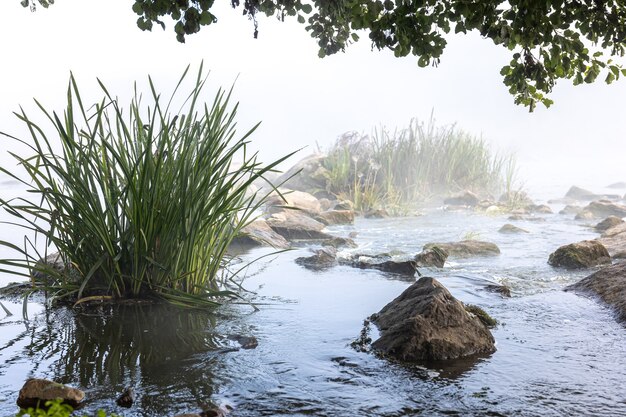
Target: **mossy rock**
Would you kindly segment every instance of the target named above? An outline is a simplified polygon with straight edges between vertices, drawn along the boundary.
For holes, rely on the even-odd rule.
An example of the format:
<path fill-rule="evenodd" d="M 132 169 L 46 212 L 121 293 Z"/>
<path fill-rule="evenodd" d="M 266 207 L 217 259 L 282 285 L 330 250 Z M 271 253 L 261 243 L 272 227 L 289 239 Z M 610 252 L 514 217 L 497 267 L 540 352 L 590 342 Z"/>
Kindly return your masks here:
<path fill-rule="evenodd" d="M 548 263 L 553 266 L 574 269 L 584 268 L 611 263 L 611 259 L 609 253 L 603 244 L 594 240 L 587 240 L 559 247 L 554 253 L 549 256 Z"/>
<path fill-rule="evenodd" d="M 464 307 L 467 312 L 473 314 L 487 327 L 491 328 L 495 327 L 498 323 L 496 319 L 492 318 L 485 310 L 480 307 L 476 305 L 470 304 L 465 304 Z"/>

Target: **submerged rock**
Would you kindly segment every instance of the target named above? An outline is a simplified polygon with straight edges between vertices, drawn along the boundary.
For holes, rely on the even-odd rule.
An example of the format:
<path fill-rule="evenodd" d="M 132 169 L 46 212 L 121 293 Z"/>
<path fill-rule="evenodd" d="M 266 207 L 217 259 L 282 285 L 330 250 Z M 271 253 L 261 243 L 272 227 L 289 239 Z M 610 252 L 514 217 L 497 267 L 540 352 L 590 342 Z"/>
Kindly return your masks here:
<path fill-rule="evenodd" d="M 365 213 L 364 217 L 368 219 L 377 219 L 388 218 L 389 214 L 386 210 L 382 209 L 374 209 L 376 210 L 371 210 Z"/>
<path fill-rule="evenodd" d="M 615 216 L 609 216 L 594 226 L 595 230 L 596 230 L 600 232 L 604 232 L 611 228 L 623 223 L 625 222 L 622 218 Z"/>
<path fill-rule="evenodd" d="M 607 217 L 609 216 L 626 217 L 626 206 L 609 201 L 605 200 L 601 200 L 597 201 L 594 201 L 584 208 L 584 211 L 592 213 L 596 217 Z"/>
<path fill-rule="evenodd" d="M 445 205 L 468 206 L 475 206 L 479 203 L 480 199 L 478 196 L 470 191 L 467 190 L 459 194 L 447 198 L 443 201 Z"/>
<path fill-rule="evenodd" d="M 49 380 L 32 378 L 27 380 L 19 392 L 17 404 L 20 408 L 27 408 L 31 407 L 36 408 L 40 405 L 43 406 L 45 401 L 59 399 L 76 409 L 83 400 L 85 396 L 84 392 L 78 389 L 69 387 L 65 385 Z"/>
<path fill-rule="evenodd" d="M 413 276 L 417 270 L 417 264 L 414 260 L 398 261 L 389 259 L 383 260 L 379 257 L 373 257 L 357 255 L 354 258 L 342 261 L 341 264 L 363 269 L 375 269 L 380 271 L 404 275 Z"/>
<path fill-rule="evenodd" d="M 333 208 L 335 210 L 349 210 L 354 211 L 354 205 L 352 201 L 348 200 L 341 200 L 336 203 Z"/>
<path fill-rule="evenodd" d="M 575 205 L 567 204 L 563 209 L 559 211 L 559 214 L 568 215 L 574 214 L 575 215 L 579 214 L 583 209 L 583 208 L 577 205 Z"/>
<path fill-rule="evenodd" d="M 236 334 L 226 336 L 228 339 L 236 342 L 240 345 L 241 349 L 249 350 L 250 349 L 255 349 L 258 345 L 258 341 L 256 337 L 252 336 L 247 336 Z"/>
<path fill-rule="evenodd" d="M 350 238 L 337 237 L 333 237 L 333 238 L 325 240 L 322 242 L 322 246 L 331 246 L 335 248 L 347 247 L 348 248 L 354 248 L 358 247 L 358 246 L 354 240 Z"/>
<path fill-rule="evenodd" d="M 351 224 L 355 223 L 354 222 L 355 216 L 353 211 L 349 210 L 331 210 L 320 213 L 315 219 L 326 225 Z"/>
<path fill-rule="evenodd" d="M 476 315 L 466 311 L 462 303 L 453 297 L 445 287 L 433 278 L 423 277 L 404 291 L 401 295 L 388 304 L 377 314 L 372 317 L 372 321 L 377 325 L 380 331 L 380 338 L 373 342 L 372 347 L 377 352 L 403 361 L 418 362 L 427 362 L 454 359 L 479 354 L 487 354 L 495 351 L 495 341 L 489 330 Z"/>
<path fill-rule="evenodd" d="M 264 219 L 258 219 L 242 228 L 240 234 L 233 240 L 232 244 L 244 246 L 258 246 L 267 245 L 279 249 L 285 249 L 290 247 L 289 242 L 281 235 L 275 232 Z"/>
<path fill-rule="evenodd" d="M 273 214 L 267 221 L 268 225 L 276 232 L 288 240 L 320 240 L 332 238 L 332 236 L 322 231 L 325 227 L 325 225 L 297 211 L 291 210 Z"/>
<path fill-rule="evenodd" d="M 609 253 L 605 247 L 599 242 L 595 240 L 587 240 L 566 245 L 560 247 L 553 253 L 549 257 L 548 263 L 553 266 L 558 267 L 562 267 L 571 269 L 584 268 L 605 264 L 611 264 L 611 259 Z"/>
<path fill-rule="evenodd" d="M 502 226 L 498 231 L 500 233 L 507 234 L 511 234 L 530 233 L 526 230 L 511 224 L 507 223 Z"/>
<path fill-rule="evenodd" d="M 296 263 L 302 266 L 314 269 L 321 269 L 328 268 L 334 266 L 338 264 L 336 250 L 336 248 L 332 246 L 326 246 L 322 248 L 315 250 L 313 255 L 306 257 L 300 257 L 295 260 Z"/>
<path fill-rule="evenodd" d="M 618 321 L 622 322 L 626 322 L 626 262 L 622 262 L 611 266 L 605 267 L 585 278 L 577 283 L 567 287 L 565 291 L 575 291 L 595 295 L 616 310 Z"/>
<path fill-rule="evenodd" d="M 477 256 L 495 256 L 500 254 L 500 250 L 496 244 L 489 242 L 474 240 L 465 240 L 458 242 L 434 243 L 429 243 L 424 246 L 422 250 L 426 250 L 437 247 L 447 252 L 450 257 L 459 258 L 467 258 Z"/>
<path fill-rule="evenodd" d="M 424 250 L 416 255 L 414 259 L 416 263 L 417 267 L 434 267 L 443 268 L 446 260 L 448 256 L 448 252 L 444 249 L 437 246 L 433 246 L 429 248 Z"/>
<path fill-rule="evenodd" d="M 135 393 L 133 388 L 128 386 L 116 400 L 117 405 L 122 406 L 120 407 L 130 408 L 133 404 L 135 400 Z"/>
<path fill-rule="evenodd" d="M 543 204 L 541 205 L 537 205 L 533 204 L 528 206 L 528 208 L 529 212 L 543 214 L 552 214 L 553 212 L 551 208 L 547 205 Z"/>

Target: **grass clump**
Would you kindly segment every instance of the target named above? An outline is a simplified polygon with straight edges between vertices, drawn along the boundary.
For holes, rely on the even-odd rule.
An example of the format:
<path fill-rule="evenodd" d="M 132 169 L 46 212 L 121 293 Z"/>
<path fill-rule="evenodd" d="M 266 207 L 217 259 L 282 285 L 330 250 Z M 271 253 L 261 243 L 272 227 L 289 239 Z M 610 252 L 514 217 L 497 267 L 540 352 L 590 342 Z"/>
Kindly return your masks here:
<path fill-rule="evenodd" d="M 328 171 L 327 191 L 338 196 L 351 199 L 358 210 L 364 211 L 383 206 L 393 211 L 409 204 L 422 200 L 435 193 L 446 193 L 469 189 L 478 192 L 499 192 L 508 182 L 510 188 L 514 169 L 514 159 L 510 156 L 506 157 L 493 154 L 484 140 L 472 136 L 451 126 L 437 128 L 432 117 L 427 125 L 413 120 L 407 128 L 390 133 L 386 128 L 375 130 L 371 136 L 349 133 L 340 137 L 329 151 L 323 165 Z"/>
<path fill-rule="evenodd" d="M 63 403 L 62 400 L 50 400 L 45 402 L 45 406 L 41 408 L 29 408 L 20 410 L 16 417 L 22 417 L 26 416 L 33 417 L 66 417 L 75 416 L 73 407 Z M 102 410 L 98 410 L 95 415 L 95 417 L 120 417 L 115 414 L 108 414 Z M 86 415 L 82 416 L 86 417 Z"/>
<path fill-rule="evenodd" d="M 227 249 L 231 241 L 253 217 L 267 195 L 258 196 L 248 193 L 249 186 L 287 157 L 266 166 L 259 164 L 256 154 L 247 153 L 248 138 L 257 126 L 239 138 L 235 131 L 237 105 L 230 106 L 231 91 L 219 90 L 210 103 L 201 101 L 206 79 L 201 65 L 189 94 L 179 98 L 179 91 L 186 82 L 189 66 L 184 72 L 170 98 L 165 101 L 149 77 L 149 105 L 144 105 L 137 88 L 128 108 L 124 108 L 99 80 L 104 96 L 101 101 L 89 107 L 84 104 L 73 75 L 69 82 L 66 107 L 63 115 L 48 111 L 36 102 L 53 129 L 38 125 L 21 110 L 16 116 L 25 123 L 30 133 L 28 140 L 2 134 L 29 147 L 32 154 L 25 157 L 10 153 L 27 174 L 25 180 L 8 168 L 0 168 L 3 173 L 21 182 L 33 198 L 0 199 L 0 204 L 28 234 L 23 248 L 4 240 L 0 244 L 19 252 L 20 258 L 0 260 L 2 271 L 38 277 L 32 280 L 35 287 L 44 289 L 57 298 L 83 300 L 101 297 L 120 298 L 158 298 L 186 306 L 215 306 L 221 298 L 235 296 L 220 285 L 229 279 Z M 59 251 L 61 269 L 38 261 L 54 251 Z M 175 103 L 181 106 L 177 113 L 170 110 Z"/>

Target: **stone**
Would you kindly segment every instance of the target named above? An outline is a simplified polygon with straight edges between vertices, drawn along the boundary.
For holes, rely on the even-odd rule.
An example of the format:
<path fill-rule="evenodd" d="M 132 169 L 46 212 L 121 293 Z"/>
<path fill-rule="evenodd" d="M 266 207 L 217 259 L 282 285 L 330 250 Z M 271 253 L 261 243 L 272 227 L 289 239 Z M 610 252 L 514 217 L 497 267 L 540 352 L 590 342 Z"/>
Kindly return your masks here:
<path fill-rule="evenodd" d="M 290 190 L 281 188 L 280 190 L 281 196 L 275 193 L 266 199 L 267 212 L 270 214 L 280 212 L 288 208 L 295 208 L 311 216 L 315 216 L 321 214 L 321 203 L 316 197 L 306 192 L 294 190 Z"/>
<path fill-rule="evenodd" d="M 529 206 L 529 211 L 534 213 L 547 214 L 552 214 L 553 212 L 551 208 L 547 205 L 543 204 L 544 205 L 534 205 L 534 204 Z"/>
<path fill-rule="evenodd" d="M 489 354 L 495 351 L 495 341 L 489 330 L 477 316 L 465 310 L 463 303 L 453 297 L 443 285 L 433 278 L 422 277 L 386 306 L 378 313 L 372 317 L 372 321 L 377 325 L 380 331 L 380 338 L 372 343 L 372 349 L 385 356 L 408 362 L 426 362 L 448 360 L 482 354 Z"/>
<path fill-rule="evenodd" d="M 33 378 L 27 380 L 19 392 L 17 401 L 17 405 L 21 408 L 28 408 L 30 407 L 37 408 L 39 404 L 43 405 L 46 401 L 51 400 L 60 399 L 65 403 L 76 409 L 85 397 L 84 392 L 78 389 L 67 386 L 50 380 Z"/>
<path fill-rule="evenodd" d="M 279 187 L 283 187 L 299 191 L 310 192 L 314 190 L 325 190 L 328 176 L 328 170 L 324 168 L 323 163 L 326 155 L 318 154 L 314 154 L 304 158 L 298 162 L 286 172 L 278 177 L 275 181 L 275 185 Z"/>
<path fill-rule="evenodd" d="M 562 267 L 570 269 L 586 268 L 599 265 L 612 263 L 609 253 L 602 243 L 596 240 L 585 240 L 580 242 L 570 244 L 559 247 L 556 251 L 550 254 L 548 262 L 551 266 Z"/>
<path fill-rule="evenodd" d="M 581 206 L 568 204 L 563 209 L 559 211 L 559 214 L 568 215 L 574 214 L 574 215 L 578 214 L 583 210 Z"/>
<path fill-rule="evenodd" d="M 325 211 L 330 210 L 333 206 L 333 202 L 327 198 L 320 198 L 319 200 L 321 211 Z"/>
<path fill-rule="evenodd" d="M 337 237 L 333 237 L 333 238 L 325 240 L 322 242 L 322 246 L 331 246 L 337 249 L 342 247 L 353 248 L 359 247 L 358 246 L 354 240 L 350 238 Z"/>
<path fill-rule="evenodd" d="M 484 286 L 486 290 L 493 293 L 497 293 L 503 296 L 508 298 L 511 297 L 511 291 L 509 287 L 505 285 L 491 284 Z"/>
<path fill-rule="evenodd" d="M 323 240 L 332 238 L 332 236 L 322 231 L 325 227 L 325 225 L 295 210 L 286 210 L 281 212 L 272 214 L 267 220 L 268 225 L 276 232 L 288 240 Z"/>
<path fill-rule="evenodd" d="M 262 246 L 266 245 L 278 249 L 286 249 L 290 247 L 289 242 L 284 237 L 273 230 L 264 219 L 257 219 L 242 228 L 239 235 L 234 238 L 231 244 L 242 246 Z"/>
<path fill-rule="evenodd" d="M 620 224 L 624 223 L 624 220 L 622 218 L 615 216 L 609 216 L 594 226 L 595 230 L 599 231 L 600 232 L 604 232 L 611 228 Z"/>
<path fill-rule="evenodd" d="M 451 197 L 444 199 L 444 205 L 468 206 L 472 207 L 478 205 L 480 198 L 475 194 L 470 191 L 466 191 Z"/>
<path fill-rule="evenodd" d="M 572 186 L 565 195 L 565 197 L 570 199 L 588 201 L 596 199 L 601 198 L 601 196 L 590 191 L 576 186 Z"/>
<path fill-rule="evenodd" d="M 575 219 L 576 220 L 591 220 L 595 218 L 594 214 L 592 212 L 585 210 L 583 210 L 576 214 Z"/>
<path fill-rule="evenodd" d="M 368 219 L 377 219 L 388 218 L 389 214 L 386 210 L 382 209 L 374 209 L 376 210 L 371 210 L 365 213 L 364 217 Z"/>
<path fill-rule="evenodd" d="M 567 287 L 565 291 L 574 291 L 599 297 L 604 302 L 616 310 L 618 322 L 626 323 L 626 262 L 621 262 L 601 269 L 578 282 Z"/>
<path fill-rule="evenodd" d="M 401 261 L 391 260 L 393 259 L 382 260 L 383 257 L 373 257 L 358 255 L 350 259 L 342 261 L 341 264 L 363 269 L 374 269 L 379 271 L 404 275 L 413 276 L 417 270 L 417 266 L 416 262 L 412 260 Z"/>
<path fill-rule="evenodd" d="M 128 386 L 116 400 L 116 404 L 121 407 L 130 408 L 133 404 L 135 400 L 135 393 L 133 388 Z"/>
<path fill-rule="evenodd" d="M 228 339 L 236 342 L 240 345 L 241 349 L 249 350 L 258 347 L 258 341 L 256 337 L 252 336 L 247 336 L 236 334 L 226 336 Z"/>
<path fill-rule="evenodd" d="M 526 230 L 516 226 L 509 223 L 508 223 L 502 226 L 498 231 L 499 233 L 508 234 L 513 234 L 528 233 L 530 232 Z"/>
<path fill-rule="evenodd" d="M 414 259 L 416 263 L 417 267 L 434 267 L 443 268 L 448 255 L 447 251 L 437 246 L 433 246 L 429 248 L 424 250 L 416 255 Z"/>
<path fill-rule="evenodd" d="M 353 224 L 354 222 L 355 216 L 353 211 L 349 210 L 332 210 L 323 212 L 316 216 L 315 219 L 326 225 Z"/>
<path fill-rule="evenodd" d="M 606 188 L 615 189 L 626 189 L 626 182 L 615 182 L 617 183 L 613 183 L 607 186 Z"/>
<path fill-rule="evenodd" d="M 352 201 L 348 200 L 341 200 L 343 201 L 339 201 L 334 205 L 333 209 L 336 210 L 354 210 L 354 205 Z"/>
<path fill-rule="evenodd" d="M 619 217 L 626 217 L 626 206 L 619 204 L 606 200 L 601 200 L 597 201 L 590 202 L 583 210 L 592 213 L 595 217 L 599 218 L 611 216 L 611 215 Z"/>
<path fill-rule="evenodd" d="M 605 231 L 598 240 L 600 242 L 604 245 L 613 258 L 617 258 L 622 257 L 621 254 L 626 252 L 626 223 L 621 223 Z"/>
<path fill-rule="evenodd" d="M 337 257 L 336 248 L 329 246 L 325 246 L 320 249 L 314 250 L 314 254 L 310 256 L 306 257 L 300 257 L 295 259 L 296 263 L 302 266 L 313 269 L 323 269 L 328 268 L 334 266 L 338 264 Z"/>
<path fill-rule="evenodd" d="M 432 243 L 426 244 L 423 248 L 424 251 L 436 246 L 446 251 L 451 258 L 466 258 L 478 256 L 496 256 L 500 254 L 500 251 L 497 245 L 493 243 L 475 240 L 465 240 L 458 242 Z"/>

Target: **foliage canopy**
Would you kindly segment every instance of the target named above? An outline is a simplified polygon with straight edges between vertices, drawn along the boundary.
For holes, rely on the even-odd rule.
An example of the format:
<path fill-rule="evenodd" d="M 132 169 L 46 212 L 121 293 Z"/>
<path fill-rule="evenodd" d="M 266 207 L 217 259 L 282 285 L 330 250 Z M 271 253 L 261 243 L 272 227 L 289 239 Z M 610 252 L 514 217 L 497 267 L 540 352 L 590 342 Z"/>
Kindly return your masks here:
<path fill-rule="evenodd" d="M 373 48 L 392 50 L 397 58 L 415 54 L 421 67 L 438 64 L 446 45 L 446 34 L 477 32 L 484 38 L 512 51 L 512 59 L 500 72 L 516 104 L 521 104 L 533 110 L 539 101 L 547 107 L 553 102 L 547 97 L 558 79 L 571 79 L 575 85 L 593 82 L 602 75 L 606 83 L 610 84 L 626 72 L 612 57 L 624 55 L 626 43 L 626 4 L 621 0 L 479 0 L 314 0 L 307 2 L 299 0 L 230 0 L 232 7 L 241 10 L 254 24 L 254 37 L 258 34 L 257 14 L 261 13 L 283 20 L 287 17 L 295 17 L 318 42 L 320 57 L 343 51 L 349 44 L 358 40 L 360 34 L 367 33 Z M 141 30 L 151 30 L 155 22 L 165 28 L 162 18 L 169 15 L 175 22 L 174 30 L 179 41 L 184 42 L 186 36 L 197 32 L 204 26 L 215 23 L 219 20 L 212 12 L 215 0 L 134 0 L 132 10 L 139 16 L 137 23 Z M 24 0 L 21 4 L 33 6 L 35 0 Z M 46 7 L 53 0 L 36 0 Z"/>

